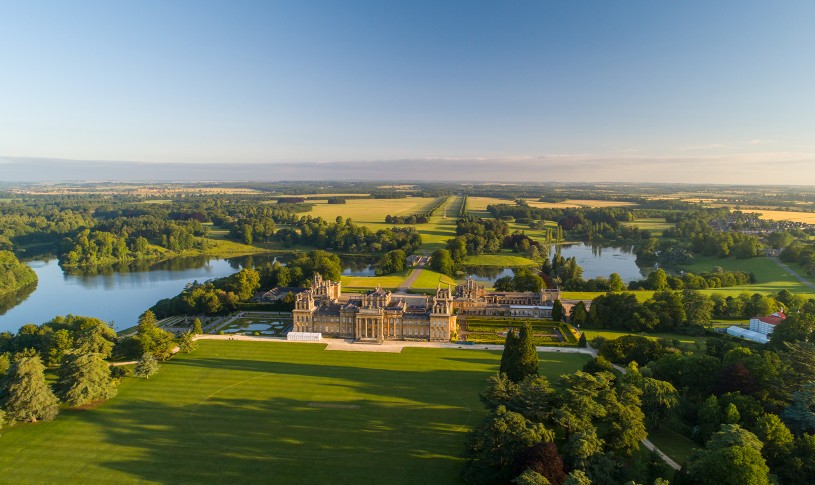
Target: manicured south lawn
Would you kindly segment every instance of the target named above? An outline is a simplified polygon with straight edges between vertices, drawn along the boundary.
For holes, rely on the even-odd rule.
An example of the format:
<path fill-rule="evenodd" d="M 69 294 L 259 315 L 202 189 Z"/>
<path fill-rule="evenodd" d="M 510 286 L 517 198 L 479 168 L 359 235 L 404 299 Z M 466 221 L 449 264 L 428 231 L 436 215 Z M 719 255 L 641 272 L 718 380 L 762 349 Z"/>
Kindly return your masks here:
<path fill-rule="evenodd" d="M 126 378 L 117 397 L 95 410 L 64 410 L 54 422 L 4 428 L 0 440 L 0 466 L 7 480 L 18 483 L 455 483 L 458 479 L 466 433 L 484 414 L 477 394 L 483 389 L 486 377 L 497 371 L 501 353 L 473 350 L 407 348 L 402 354 L 325 351 L 323 345 L 230 341 L 201 341 L 199 350 L 164 363 L 159 373 L 148 380 Z M 584 354 L 541 354 L 541 372 L 552 377 L 581 368 L 587 358 Z"/>

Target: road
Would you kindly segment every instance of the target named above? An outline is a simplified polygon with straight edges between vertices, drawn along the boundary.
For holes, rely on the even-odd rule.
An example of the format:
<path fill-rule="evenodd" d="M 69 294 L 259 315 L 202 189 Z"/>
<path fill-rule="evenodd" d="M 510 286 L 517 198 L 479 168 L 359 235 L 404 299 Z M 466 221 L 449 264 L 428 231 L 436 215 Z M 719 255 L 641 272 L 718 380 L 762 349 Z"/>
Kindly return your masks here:
<path fill-rule="evenodd" d="M 803 277 L 787 265 L 785 263 L 781 262 L 779 258 L 775 257 L 769 257 L 783 269 L 787 271 L 798 279 L 802 283 L 806 285 L 815 291 L 815 283 Z"/>
<path fill-rule="evenodd" d="M 415 269 L 413 269 L 409 275 L 402 282 L 396 290 L 396 293 L 406 294 L 418 278 L 422 271 L 425 265 L 426 258 L 422 257 L 419 260 Z"/>

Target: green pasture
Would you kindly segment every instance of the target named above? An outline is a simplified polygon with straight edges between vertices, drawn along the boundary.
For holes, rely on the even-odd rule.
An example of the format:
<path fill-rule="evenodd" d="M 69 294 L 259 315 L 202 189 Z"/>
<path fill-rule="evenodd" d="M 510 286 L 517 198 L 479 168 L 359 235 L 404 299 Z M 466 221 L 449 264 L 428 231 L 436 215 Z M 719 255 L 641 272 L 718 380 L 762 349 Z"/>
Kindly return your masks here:
<path fill-rule="evenodd" d="M 436 289 L 439 284 L 443 286 L 450 285 L 456 286 L 456 281 L 448 276 L 425 268 L 421 272 L 416 280 L 411 287 L 415 289 Z"/>
<path fill-rule="evenodd" d="M 692 336 L 673 333 L 658 333 L 630 332 L 613 330 L 597 329 L 581 329 L 586 336 L 587 341 L 591 342 L 595 337 L 602 337 L 610 340 L 629 335 L 637 335 L 646 337 L 652 340 L 664 339 L 678 340 L 682 350 L 695 352 L 696 351 L 704 352 L 706 347 L 705 342 L 709 337 L 706 335 L 696 336 Z"/>
<path fill-rule="evenodd" d="M 400 285 L 412 270 L 408 269 L 399 272 L 381 276 L 368 277 L 362 276 L 341 276 L 341 282 L 343 287 L 354 288 L 374 288 L 378 286 L 388 289 L 395 289 Z"/>
<path fill-rule="evenodd" d="M 577 300 L 590 301 L 599 296 L 607 294 L 604 292 L 571 291 L 563 291 L 561 294 L 561 299 L 566 300 Z M 647 290 L 639 290 L 637 291 L 631 291 L 639 302 L 644 302 L 652 297 L 655 291 Z"/>
<path fill-rule="evenodd" d="M 663 426 L 659 429 L 650 430 L 647 437 L 661 450 L 680 464 L 686 463 L 692 454 L 695 448 L 702 448 L 699 444 L 694 441 Z"/>
<path fill-rule="evenodd" d="M 349 218 L 356 224 L 367 226 L 373 230 L 392 227 L 394 225 L 385 223 L 385 217 L 389 215 L 406 216 L 424 212 L 431 209 L 436 202 L 436 198 L 409 197 L 400 199 L 348 199 L 345 204 L 316 203 L 308 214 L 313 217 L 320 217 L 332 223 L 338 215 L 344 219 Z"/>
<path fill-rule="evenodd" d="M 733 271 L 744 271 L 754 274 L 757 283 L 749 285 L 704 290 L 705 293 L 721 293 L 727 296 L 735 296 L 742 293 L 776 293 L 784 289 L 797 294 L 804 294 L 815 299 L 815 290 L 810 286 L 800 281 L 791 273 L 777 264 L 773 259 L 766 257 L 757 257 L 745 259 L 709 257 L 695 257 L 694 264 L 682 266 L 683 270 L 694 273 L 710 272 L 715 266 L 719 266 L 726 270 Z M 799 272 L 802 276 L 806 277 L 805 273 Z M 790 267 L 797 271 L 795 267 L 791 265 Z"/>
<path fill-rule="evenodd" d="M 519 267 L 534 266 L 538 263 L 530 259 L 508 251 L 497 254 L 486 254 L 475 256 L 468 256 L 465 261 L 465 266 L 487 266 L 510 267 Z"/>
<path fill-rule="evenodd" d="M 649 230 L 653 236 L 661 236 L 663 231 L 675 227 L 675 223 L 666 222 L 665 218 L 644 218 L 629 222 L 624 222 L 621 224 L 628 226 L 636 226 L 640 229 L 645 230 Z"/>
<path fill-rule="evenodd" d="M 407 348 L 402 354 L 363 352 L 324 351 L 322 344 L 302 344 L 203 340 L 195 353 L 177 355 L 148 380 L 126 377 L 116 398 L 94 409 L 64 410 L 55 421 L 4 428 L 0 442 L 0 466 L 13 483 L 410 483 L 457 483 L 467 431 L 480 421 L 484 409 L 477 395 L 483 390 L 486 378 L 497 371 L 501 353 L 471 350 Z M 579 369 L 588 358 L 580 354 L 541 354 L 541 372 L 554 380 L 559 375 Z"/>

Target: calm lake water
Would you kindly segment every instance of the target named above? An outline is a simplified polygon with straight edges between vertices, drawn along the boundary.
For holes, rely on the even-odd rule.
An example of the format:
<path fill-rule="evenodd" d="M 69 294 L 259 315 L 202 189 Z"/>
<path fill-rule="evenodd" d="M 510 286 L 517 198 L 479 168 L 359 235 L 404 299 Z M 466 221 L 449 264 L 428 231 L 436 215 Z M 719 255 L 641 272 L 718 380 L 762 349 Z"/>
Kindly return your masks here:
<path fill-rule="evenodd" d="M 116 329 L 123 329 L 135 325 L 139 315 L 159 300 L 178 294 L 188 283 L 226 276 L 240 269 L 241 261 L 195 258 L 190 260 L 174 261 L 170 264 L 162 263 L 151 266 L 148 271 L 111 271 L 107 273 L 90 275 L 64 273 L 57 260 L 43 261 L 33 261 L 28 263 L 36 272 L 39 280 L 36 288 L 23 302 L 0 315 L 0 331 L 16 331 L 26 323 L 40 324 L 48 321 L 55 316 L 71 314 L 95 317 L 113 323 Z"/>
<path fill-rule="evenodd" d="M 636 256 L 630 248 L 593 246 L 584 244 L 574 244 L 572 245 L 561 245 L 560 254 L 565 258 L 575 257 L 577 262 L 583 269 L 583 279 L 591 279 L 600 276 L 606 277 L 615 272 L 619 274 L 625 283 L 644 278 L 643 274 L 636 264 Z"/>
<path fill-rule="evenodd" d="M 614 272 L 618 273 L 625 283 L 645 278 L 636 263 L 636 256 L 630 249 L 618 247 L 604 247 L 587 245 L 582 244 L 561 245 L 560 254 L 565 258 L 575 257 L 577 262 L 583 269 L 583 279 L 591 279 L 600 276 L 607 277 Z M 466 275 L 477 281 L 491 285 L 498 279 L 505 276 L 514 276 L 514 272 L 511 268 L 493 267 L 468 267 Z"/>

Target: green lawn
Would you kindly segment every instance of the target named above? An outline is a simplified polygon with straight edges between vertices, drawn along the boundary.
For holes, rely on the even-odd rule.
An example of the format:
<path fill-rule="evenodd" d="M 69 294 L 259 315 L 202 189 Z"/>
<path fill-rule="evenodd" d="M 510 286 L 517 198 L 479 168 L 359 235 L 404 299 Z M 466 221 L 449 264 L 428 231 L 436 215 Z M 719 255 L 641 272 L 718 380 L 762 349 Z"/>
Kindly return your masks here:
<path fill-rule="evenodd" d="M 694 448 L 702 448 L 699 444 L 663 426 L 663 427 L 657 430 L 651 430 L 648 437 L 656 446 L 676 461 L 681 464 L 687 461 L 693 453 Z"/>
<path fill-rule="evenodd" d="M 439 283 L 440 283 L 444 286 L 448 284 L 455 286 L 456 285 L 456 281 L 448 276 L 425 268 L 421 272 L 411 288 L 418 289 L 436 289 Z"/>
<path fill-rule="evenodd" d="M 510 267 L 514 267 L 533 266 L 537 264 L 532 260 L 514 253 L 503 253 L 501 254 L 487 254 L 467 257 L 464 264 L 467 266 L 487 266 Z"/>
<path fill-rule="evenodd" d="M 561 294 L 561 298 L 567 300 L 581 300 L 590 301 L 599 296 L 607 294 L 604 292 L 595 292 L 573 291 L 563 291 Z M 647 290 L 639 290 L 637 291 L 631 291 L 639 302 L 644 302 L 652 297 L 655 291 Z"/>
<path fill-rule="evenodd" d="M 771 259 L 767 257 L 757 257 L 745 259 L 709 257 L 698 256 L 692 265 L 682 266 L 683 270 L 695 273 L 708 272 L 712 270 L 714 266 L 719 266 L 726 270 L 735 271 L 746 271 L 754 274 L 757 280 L 755 284 L 742 286 L 704 290 L 705 293 L 720 293 L 734 296 L 744 292 L 753 293 L 776 293 L 784 289 L 794 293 L 804 294 L 808 297 L 815 298 L 815 291 L 810 287 L 799 281 L 794 275 L 782 268 Z"/>
<path fill-rule="evenodd" d="M 455 483 L 460 472 L 466 432 L 480 420 L 484 409 L 478 398 L 488 376 L 498 370 L 499 352 L 445 349 L 406 349 L 403 354 L 323 351 L 323 345 L 201 340 L 199 350 L 164 363 L 159 373 L 148 380 L 127 378 L 117 397 L 96 409 L 63 411 L 54 422 L 5 428 L 0 439 L 0 467 L 14 483 L 396 483 Z M 541 354 L 541 371 L 552 378 L 579 369 L 588 357 L 580 354 Z"/>
<path fill-rule="evenodd" d="M 374 288 L 378 285 L 387 289 L 395 289 L 400 285 L 412 270 L 408 269 L 402 271 L 383 276 L 366 277 L 364 276 L 341 276 L 341 282 L 343 287 L 356 288 Z"/>
<path fill-rule="evenodd" d="M 709 338 L 705 335 L 699 336 L 692 336 L 670 333 L 641 333 L 620 331 L 600 329 L 581 329 L 586 335 L 586 337 L 589 342 L 596 337 L 600 336 L 609 339 L 614 339 L 628 335 L 637 335 L 644 336 L 650 339 L 655 340 L 663 338 L 674 340 L 679 340 L 682 350 L 691 351 L 699 351 L 704 352 L 705 348 L 705 341 Z"/>

